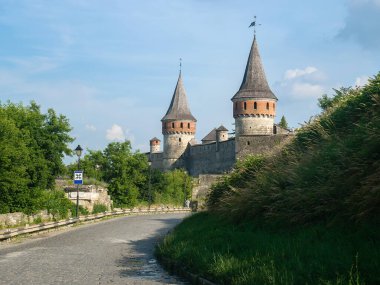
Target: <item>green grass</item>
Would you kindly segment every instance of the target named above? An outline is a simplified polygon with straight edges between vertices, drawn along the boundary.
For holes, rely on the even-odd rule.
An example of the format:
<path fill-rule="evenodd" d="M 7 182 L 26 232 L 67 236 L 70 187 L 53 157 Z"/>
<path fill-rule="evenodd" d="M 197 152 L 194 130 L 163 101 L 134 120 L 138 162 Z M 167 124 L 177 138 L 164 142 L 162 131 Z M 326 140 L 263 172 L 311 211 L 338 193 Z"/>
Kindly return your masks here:
<path fill-rule="evenodd" d="M 315 225 L 287 228 L 275 226 L 263 225 L 247 222 L 237 225 L 226 220 L 209 213 L 200 213 L 188 218 L 171 232 L 157 248 L 156 253 L 158 257 L 162 257 L 178 262 L 181 266 L 189 268 L 191 272 L 199 274 L 219 284 L 368 284 L 380 284 L 380 276 L 378 272 L 380 260 L 380 251 L 379 247 L 380 231 L 371 227 L 351 228 L 328 227 L 321 225 Z"/>

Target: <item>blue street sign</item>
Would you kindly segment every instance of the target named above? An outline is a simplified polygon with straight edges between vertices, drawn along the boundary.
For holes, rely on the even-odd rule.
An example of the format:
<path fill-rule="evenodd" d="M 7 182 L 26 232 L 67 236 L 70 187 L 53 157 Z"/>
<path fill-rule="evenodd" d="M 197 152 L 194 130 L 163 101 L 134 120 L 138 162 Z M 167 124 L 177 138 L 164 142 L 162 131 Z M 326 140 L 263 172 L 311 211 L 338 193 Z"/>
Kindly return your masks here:
<path fill-rule="evenodd" d="M 74 171 L 74 184 L 83 184 L 83 171 Z"/>

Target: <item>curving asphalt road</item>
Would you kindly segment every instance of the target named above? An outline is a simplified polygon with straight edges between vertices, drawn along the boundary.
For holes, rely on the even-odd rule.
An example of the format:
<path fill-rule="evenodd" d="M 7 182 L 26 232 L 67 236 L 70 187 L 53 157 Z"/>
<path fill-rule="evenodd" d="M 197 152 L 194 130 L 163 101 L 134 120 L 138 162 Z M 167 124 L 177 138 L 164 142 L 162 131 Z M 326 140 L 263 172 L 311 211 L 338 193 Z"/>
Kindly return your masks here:
<path fill-rule="evenodd" d="M 101 222 L 68 229 L 62 232 L 50 233 L 29 238 L 21 243 L 0 243 L 0 284 L 14 285 L 27 284 L 89 284 L 93 285 L 102 284 L 140 284 L 144 285 L 163 284 L 187 284 L 177 278 L 169 275 L 157 264 L 153 256 L 154 246 L 159 239 L 184 218 L 188 214 L 161 214 L 157 215 L 135 216 L 123 217 Z"/>

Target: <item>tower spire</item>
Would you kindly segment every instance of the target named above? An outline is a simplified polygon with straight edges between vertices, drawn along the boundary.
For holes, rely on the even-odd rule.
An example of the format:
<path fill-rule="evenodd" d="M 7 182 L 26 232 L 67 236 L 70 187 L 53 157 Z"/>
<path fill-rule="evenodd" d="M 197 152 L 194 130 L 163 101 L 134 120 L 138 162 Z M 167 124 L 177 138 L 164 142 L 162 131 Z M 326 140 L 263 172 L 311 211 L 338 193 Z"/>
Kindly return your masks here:
<path fill-rule="evenodd" d="M 262 98 L 273 99 L 277 100 L 277 97 L 273 93 L 270 88 L 267 81 L 261 59 L 259 52 L 256 37 L 255 35 L 254 37 L 251 48 L 247 62 L 243 79 L 240 87 L 238 92 L 233 96 L 232 100 L 242 98 L 255 98 L 257 99 Z M 252 21 L 251 26 L 256 27 L 257 23 Z"/>
<path fill-rule="evenodd" d="M 191 113 L 189 108 L 188 105 L 186 93 L 183 83 L 182 79 L 181 70 L 179 76 L 170 105 L 165 115 L 162 119 L 161 121 L 174 120 L 185 120 L 196 121 L 196 120 Z M 180 67 L 181 69 L 181 63 L 180 62 Z"/>

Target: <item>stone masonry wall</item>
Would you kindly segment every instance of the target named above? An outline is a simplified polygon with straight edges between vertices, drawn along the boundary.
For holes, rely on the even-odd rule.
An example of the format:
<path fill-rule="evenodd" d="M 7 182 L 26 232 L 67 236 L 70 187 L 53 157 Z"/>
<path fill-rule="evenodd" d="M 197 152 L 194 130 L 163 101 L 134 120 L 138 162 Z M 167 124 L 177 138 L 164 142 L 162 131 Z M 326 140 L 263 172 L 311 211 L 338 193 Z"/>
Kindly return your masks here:
<path fill-rule="evenodd" d="M 184 163 L 186 168 L 190 175 L 195 176 L 202 174 L 219 174 L 227 172 L 232 168 L 235 162 L 235 143 L 234 139 L 230 139 L 219 143 L 217 151 L 217 147 L 216 142 L 206 144 L 191 146 L 186 152 L 183 157 Z"/>
<path fill-rule="evenodd" d="M 270 135 L 268 136 L 241 136 L 237 138 L 236 145 L 236 158 L 240 160 L 245 158 L 247 156 L 253 154 L 263 154 L 272 152 L 276 148 L 289 141 L 294 135 Z"/>
<path fill-rule="evenodd" d="M 194 201 L 198 201 L 198 206 L 201 210 L 204 206 L 204 205 L 207 195 L 211 189 L 211 185 L 217 182 L 223 175 L 219 174 L 220 175 L 210 174 L 200 174 L 198 178 L 194 178 L 194 182 L 192 194 L 192 200 Z"/>

